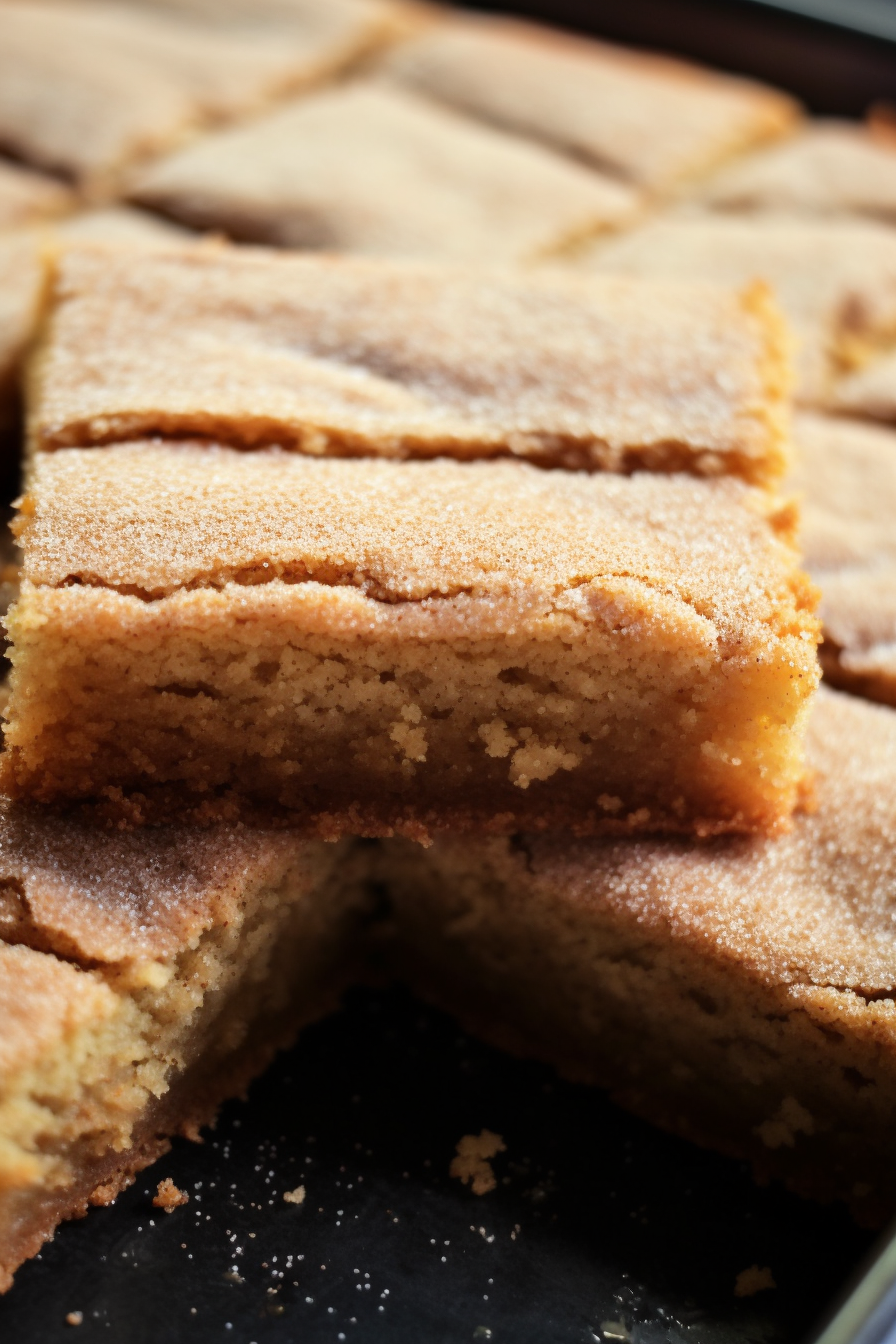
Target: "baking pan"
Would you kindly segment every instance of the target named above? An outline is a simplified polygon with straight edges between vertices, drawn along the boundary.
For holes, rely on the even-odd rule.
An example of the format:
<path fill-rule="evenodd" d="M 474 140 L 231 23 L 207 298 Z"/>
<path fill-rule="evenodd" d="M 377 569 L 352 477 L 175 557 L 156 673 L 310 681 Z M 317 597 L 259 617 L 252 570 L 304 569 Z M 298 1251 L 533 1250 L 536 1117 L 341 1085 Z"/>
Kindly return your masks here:
<path fill-rule="evenodd" d="M 813 1207 L 776 1187 L 757 1188 L 745 1166 L 705 1153 L 622 1113 L 597 1090 L 560 1083 L 550 1069 L 516 1060 L 466 1038 L 451 1020 L 395 990 L 351 992 L 343 1011 L 315 1026 L 251 1090 L 247 1103 L 228 1104 L 215 1131 L 200 1147 L 183 1141 L 110 1208 L 63 1227 L 39 1258 L 22 1268 L 12 1293 L 0 1303 L 0 1339 L 11 1344 L 102 1341 L 177 1344 L 456 1344 L 489 1340 L 503 1344 L 798 1344 L 872 1242 L 841 1209 Z M 498 1189 L 479 1198 L 447 1175 L 457 1140 L 484 1127 L 502 1135 L 507 1150 L 494 1161 Z M 164 1176 L 189 1193 L 190 1202 L 169 1215 L 152 1208 L 151 1197 Z M 735 1296 L 736 1277 L 751 1266 L 769 1270 L 776 1286 L 747 1297 Z M 307 1193 L 301 1206 L 282 1199 L 301 1184 Z M 76 1330 L 64 1320 L 71 1311 L 83 1314 Z"/>

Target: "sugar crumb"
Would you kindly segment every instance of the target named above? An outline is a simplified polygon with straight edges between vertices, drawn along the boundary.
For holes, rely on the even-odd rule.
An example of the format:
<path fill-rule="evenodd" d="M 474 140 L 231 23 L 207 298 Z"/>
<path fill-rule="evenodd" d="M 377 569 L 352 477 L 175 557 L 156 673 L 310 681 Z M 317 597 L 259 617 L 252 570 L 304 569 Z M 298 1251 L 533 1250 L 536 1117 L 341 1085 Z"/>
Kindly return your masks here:
<path fill-rule="evenodd" d="M 167 1213 L 171 1213 L 176 1208 L 189 1203 L 189 1195 L 177 1187 L 171 1178 L 166 1178 L 159 1182 L 156 1195 L 153 1200 L 153 1206 L 163 1209 Z"/>
<path fill-rule="evenodd" d="M 306 1195 L 305 1185 L 298 1185 L 295 1189 L 284 1192 L 283 1199 L 287 1203 L 299 1205 L 304 1203 Z"/>

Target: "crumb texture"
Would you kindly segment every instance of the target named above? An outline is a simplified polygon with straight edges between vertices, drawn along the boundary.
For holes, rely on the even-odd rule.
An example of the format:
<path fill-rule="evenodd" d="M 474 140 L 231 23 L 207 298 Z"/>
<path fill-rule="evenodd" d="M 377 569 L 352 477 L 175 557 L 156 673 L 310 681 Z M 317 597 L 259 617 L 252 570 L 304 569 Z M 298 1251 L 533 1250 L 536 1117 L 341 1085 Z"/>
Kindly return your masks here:
<path fill-rule="evenodd" d="M 0 1007 L 4 1024 L 0 1045 L 0 1292 L 9 1286 L 13 1269 L 51 1233 L 61 1218 L 82 1215 L 89 1204 L 110 1203 L 140 1169 L 165 1151 L 174 1132 L 194 1134 L 211 1120 L 222 1098 L 240 1090 L 302 1022 L 333 1005 L 342 985 L 368 897 L 343 849 L 289 837 L 264 837 L 235 829 L 214 838 L 174 827 L 164 832 L 167 852 L 159 863 L 159 832 L 131 836 L 123 856 L 120 834 L 70 822 L 60 842 L 60 818 L 47 815 L 29 817 L 31 868 L 6 867 L 0 886 Z M 161 1182 L 155 1204 L 169 1211 L 187 1201 L 170 1180 Z M 15 808 L 0 817 L 0 838 L 14 829 Z M 223 867 L 211 852 L 199 853 L 213 838 L 225 853 Z M 97 888 L 84 880 L 89 866 L 100 876 Z"/>
<path fill-rule="evenodd" d="M 115 997 L 103 983 L 72 966 L 24 946 L 8 946 L 0 941 L 0 1008 L 4 1029 L 0 1037 L 0 1069 L 4 1078 L 11 1077 L 45 1048 L 51 1048 L 60 1039 L 68 1039 L 82 1026 L 96 1018 L 102 1020 L 114 1011 Z"/>

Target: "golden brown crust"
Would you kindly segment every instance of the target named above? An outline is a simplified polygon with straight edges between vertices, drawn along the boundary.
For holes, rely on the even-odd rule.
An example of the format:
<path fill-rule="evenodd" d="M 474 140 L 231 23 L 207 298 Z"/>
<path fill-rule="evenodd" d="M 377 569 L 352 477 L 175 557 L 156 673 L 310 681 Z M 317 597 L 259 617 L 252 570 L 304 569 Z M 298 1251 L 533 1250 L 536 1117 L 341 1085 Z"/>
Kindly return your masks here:
<path fill-rule="evenodd" d="M 896 959 L 891 932 L 891 890 L 896 861 L 896 718 L 891 711 L 821 688 L 808 723 L 808 759 L 817 779 L 818 804 L 783 839 L 720 840 L 706 846 L 634 841 L 619 846 L 584 840 L 571 845 L 559 837 L 532 838 L 528 859 L 552 882 L 552 899 L 582 912 L 607 901 L 620 913 L 696 947 L 710 960 L 764 983 L 847 990 L 869 999 L 869 1026 L 896 1051 L 896 1037 L 887 1025 L 896 1010 L 884 1000 L 879 1022 L 871 1002 L 876 994 L 896 992 Z M 606 882 L 610 873 L 624 874 L 623 882 Z"/>
<path fill-rule="evenodd" d="M 738 152 L 783 134 L 798 118 L 798 107 L 791 98 L 765 87 L 681 62 L 578 38 L 518 21 L 483 18 L 452 19 L 431 28 L 391 53 L 385 64 L 390 77 L 493 123 L 533 137 L 648 188 L 662 190 L 705 171 Z"/>
<path fill-rule="evenodd" d="M 187 231 L 138 209 L 125 206 L 110 206 L 43 220 L 41 224 L 0 233 L 0 443 L 7 434 L 12 441 L 8 448 L 2 443 L 2 450 L 19 454 L 21 439 L 21 411 L 18 395 L 22 364 L 36 333 L 46 292 L 51 254 L 68 245 L 101 242 L 119 247 L 153 245 L 157 248 L 167 241 L 182 245 L 193 237 Z"/>
<path fill-rule="evenodd" d="M 260 251 L 194 249 L 145 257 L 136 269 L 128 257 L 86 247 L 61 258 L 54 310 L 32 381 L 31 437 L 38 448 L 104 443 L 154 434 L 213 437 L 242 448 L 270 442 L 315 455 L 460 456 L 518 455 L 548 465 L 631 471 L 638 468 L 736 474 L 759 484 L 777 480 L 787 464 L 786 394 L 788 377 L 780 319 L 757 288 L 740 295 L 706 287 L 651 284 L 549 271 L 527 275 L 344 258 L 285 257 Z"/>
<path fill-rule="evenodd" d="M 195 1136 L 225 1097 L 239 1091 L 301 1023 L 332 1007 L 353 969 L 359 921 L 369 902 L 350 856 L 325 845 L 236 829 L 198 834 L 182 826 L 131 836 L 4 805 L 0 819 L 0 1039 L 0 1292 L 9 1286 L 12 1272 L 66 1217 L 81 1216 L 89 1203 L 109 1203 L 139 1169 L 164 1151 L 173 1132 Z"/>
<path fill-rule="evenodd" d="M 149 167 L 135 178 L 131 198 L 192 226 L 224 232 L 234 239 L 291 247 L 488 265 L 532 261 L 631 221 L 640 205 L 638 195 L 626 186 L 565 160 L 539 145 L 483 125 L 404 90 L 369 80 L 353 82 L 298 99 L 247 125 L 208 136 Z"/>
<path fill-rule="evenodd" d="M 16 530 L 25 554 L 23 577 L 34 585 L 62 588 L 75 584 L 104 587 L 152 601 L 188 589 L 254 586 L 277 580 L 351 588 L 388 607 L 370 628 L 387 618 L 389 605 L 439 599 L 460 597 L 548 601 L 594 580 L 627 577 L 672 594 L 715 623 L 715 634 L 733 647 L 771 622 L 783 633 L 793 622 L 794 551 L 774 538 L 780 502 L 731 480 L 700 481 L 686 476 L 593 474 L 538 471 L 524 463 L 315 459 L 273 451 L 248 454 L 209 444 L 165 444 L 153 441 L 110 447 L 108 451 L 74 450 L 38 457 Z M 482 633 L 501 627 L 483 608 Z"/>
<path fill-rule="evenodd" d="M 891 925 L 896 837 L 896 719 L 888 712 L 822 691 L 810 729 L 811 758 L 818 777 L 819 807 L 782 840 L 726 840 L 701 846 L 670 841 L 584 842 L 557 835 L 510 841 L 440 840 L 428 854 L 389 847 L 371 873 L 389 884 L 398 913 L 400 973 L 489 1037 L 522 1052 L 539 1054 L 571 1076 L 609 1085 L 620 1102 L 687 1137 L 751 1161 L 759 1173 L 781 1178 L 804 1195 L 846 1199 L 864 1218 L 880 1218 L 896 1201 L 896 1182 L 890 1137 L 896 1077 L 896 974 Z M 315 1005 L 258 1023 L 238 1057 L 191 1070 L 143 1119 L 130 1149 L 87 1164 L 65 1194 L 47 1189 L 0 1247 L 0 1289 L 7 1286 L 16 1264 L 35 1251 L 61 1218 L 83 1215 L 89 1202 L 107 1202 L 166 1147 L 168 1134 L 207 1122 L 222 1097 L 239 1090 Z M 49 1035 L 61 1029 L 56 982 L 100 983 L 95 978 L 28 949 L 0 947 L 0 961 L 41 966 L 34 998 L 42 1005 L 49 996 Z M 28 981 L 8 974 L 0 983 L 19 987 L 18 1000 L 27 1000 Z M 29 1048 L 41 1049 L 39 1033 L 25 1033 Z"/>

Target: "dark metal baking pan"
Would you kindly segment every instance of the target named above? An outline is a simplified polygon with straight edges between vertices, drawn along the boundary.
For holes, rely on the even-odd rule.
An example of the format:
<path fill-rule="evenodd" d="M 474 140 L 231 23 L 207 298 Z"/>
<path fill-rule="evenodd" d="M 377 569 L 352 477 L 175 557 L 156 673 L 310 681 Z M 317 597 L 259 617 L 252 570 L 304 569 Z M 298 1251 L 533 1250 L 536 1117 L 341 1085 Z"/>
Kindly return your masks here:
<path fill-rule="evenodd" d="M 696 1149 L 620 1112 L 598 1091 L 562 1083 L 546 1068 L 511 1058 L 464 1037 L 452 1020 L 395 991 L 353 991 L 343 1012 L 313 1027 L 251 1090 L 247 1103 L 231 1103 L 202 1146 L 182 1142 L 113 1206 L 63 1228 L 0 1304 L 0 1339 L 11 1344 L 104 1341 L 141 1344 L 468 1344 L 798 1344 L 872 1241 L 841 1209 L 813 1207 L 775 1187 L 757 1188 L 745 1167 Z M 503 1135 L 507 1151 L 494 1160 L 498 1189 L 479 1198 L 447 1175 L 457 1139 L 485 1127 Z M 170 1175 L 191 1201 L 168 1216 L 150 1204 L 159 1179 Z M 769 1269 L 776 1286 L 749 1297 L 735 1296 L 736 1276 L 753 1265 Z M 302 1206 L 285 1203 L 282 1194 L 303 1183 L 307 1193 Z M 64 1322 L 70 1311 L 84 1314 L 76 1330 Z"/>

